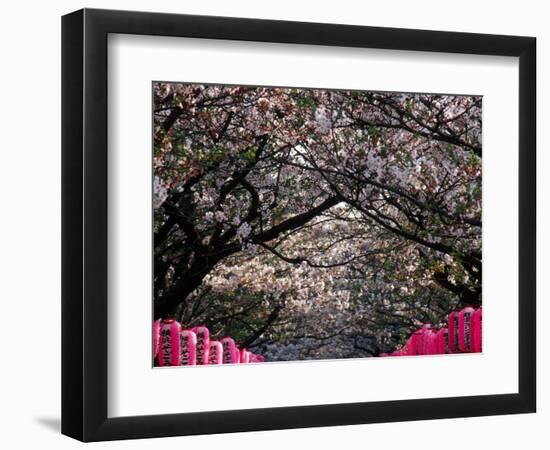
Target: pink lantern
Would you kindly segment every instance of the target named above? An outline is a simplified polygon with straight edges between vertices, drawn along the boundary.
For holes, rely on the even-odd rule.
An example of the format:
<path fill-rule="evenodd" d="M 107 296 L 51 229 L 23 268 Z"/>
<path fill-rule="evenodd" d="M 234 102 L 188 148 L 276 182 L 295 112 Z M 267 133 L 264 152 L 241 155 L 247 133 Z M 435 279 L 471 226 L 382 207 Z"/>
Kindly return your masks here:
<path fill-rule="evenodd" d="M 413 348 L 413 343 L 412 336 L 410 336 L 408 340 L 406 342 L 401 350 L 401 355 L 398 356 L 410 356 L 414 355 Z"/>
<path fill-rule="evenodd" d="M 208 329 L 204 326 L 200 326 L 193 328 L 197 338 L 196 353 L 196 364 L 198 365 L 209 364 L 210 335 Z"/>
<path fill-rule="evenodd" d="M 470 307 L 466 307 L 461 310 L 451 312 L 448 317 L 448 327 L 441 328 L 437 332 L 433 330 L 429 324 L 424 324 L 421 329 L 411 334 L 405 344 L 401 347 L 388 354 L 382 352 L 379 356 L 400 356 L 423 355 L 476 352 L 481 352 L 482 348 L 482 308 L 476 309 Z"/>
<path fill-rule="evenodd" d="M 196 352 L 197 338 L 195 333 L 191 330 L 181 330 L 180 335 L 180 365 L 196 365 Z"/>
<path fill-rule="evenodd" d="M 437 334 L 433 331 L 429 330 L 428 336 L 426 338 L 426 350 L 428 355 L 433 355 L 437 354 L 436 338 Z"/>
<path fill-rule="evenodd" d="M 209 357 L 208 364 L 213 364 L 218 365 L 223 363 L 223 347 L 221 343 L 222 342 L 214 341 L 210 341 L 209 352 Z"/>
<path fill-rule="evenodd" d="M 265 360 L 263 356 L 254 354 L 255 353 L 251 353 L 250 356 L 250 362 L 255 363 L 263 363 Z"/>
<path fill-rule="evenodd" d="M 458 314 L 454 311 L 449 314 L 448 327 L 448 337 L 449 349 L 450 353 L 459 353 L 458 330 Z"/>
<path fill-rule="evenodd" d="M 423 355 L 427 355 L 432 354 L 431 352 L 433 348 L 432 340 L 433 341 L 432 335 L 433 335 L 429 325 L 425 324 L 420 331 L 419 335 L 418 354 Z"/>
<path fill-rule="evenodd" d="M 163 319 L 160 325 L 159 338 L 158 360 L 159 366 L 176 366 L 180 365 L 180 324 L 173 319 Z"/>
<path fill-rule="evenodd" d="M 436 354 L 444 354 L 449 353 L 448 334 L 448 329 L 446 328 L 442 328 L 436 333 L 435 342 L 435 350 Z"/>
<path fill-rule="evenodd" d="M 416 330 L 412 335 L 407 343 L 407 355 L 412 356 L 419 355 L 421 350 L 420 346 L 421 342 L 421 338 L 422 330 Z"/>
<path fill-rule="evenodd" d="M 154 322 L 153 327 L 153 359 L 157 356 L 159 348 L 160 330 L 160 326 L 161 320 L 159 319 Z"/>
<path fill-rule="evenodd" d="M 460 351 L 465 352 L 472 352 L 471 341 L 471 319 L 474 312 L 474 309 L 470 307 L 466 307 L 459 312 L 458 317 L 458 343 Z"/>
<path fill-rule="evenodd" d="M 471 324 L 472 346 L 472 352 L 482 352 L 482 309 L 481 307 L 474 311 L 471 320 Z"/>
<path fill-rule="evenodd" d="M 240 363 L 245 363 L 245 364 L 250 362 L 250 352 L 249 352 L 245 349 L 243 349 L 241 350 Z"/>
<path fill-rule="evenodd" d="M 234 341 L 231 337 L 226 337 L 220 340 L 223 346 L 223 364 L 237 363 L 239 362 L 238 351 L 237 347 Z"/>

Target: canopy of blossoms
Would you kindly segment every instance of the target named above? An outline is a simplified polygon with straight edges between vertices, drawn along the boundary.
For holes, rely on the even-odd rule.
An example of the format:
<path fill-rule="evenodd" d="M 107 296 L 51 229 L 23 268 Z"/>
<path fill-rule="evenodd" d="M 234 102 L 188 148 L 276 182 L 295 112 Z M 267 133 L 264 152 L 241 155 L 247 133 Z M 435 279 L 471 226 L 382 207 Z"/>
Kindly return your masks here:
<path fill-rule="evenodd" d="M 376 356 L 404 344 L 412 332 L 427 322 L 441 328 L 450 312 L 460 307 L 481 305 L 481 97 L 467 96 L 204 85 L 154 82 L 154 319 L 175 317 L 182 323 L 204 323 L 213 333 L 232 336 L 239 346 L 254 350 L 272 360 Z"/>

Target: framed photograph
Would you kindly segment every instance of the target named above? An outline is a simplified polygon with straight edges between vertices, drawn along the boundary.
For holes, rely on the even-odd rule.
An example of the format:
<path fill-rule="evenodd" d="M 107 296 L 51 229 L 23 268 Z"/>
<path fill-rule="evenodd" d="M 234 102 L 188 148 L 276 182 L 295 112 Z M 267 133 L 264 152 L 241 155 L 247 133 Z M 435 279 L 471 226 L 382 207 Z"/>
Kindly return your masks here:
<path fill-rule="evenodd" d="M 93 441 L 536 412 L 535 306 L 536 38 L 342 25 L 84 9 L 62 17 L 62 186 L 62 433 L 83 441 Z"/>

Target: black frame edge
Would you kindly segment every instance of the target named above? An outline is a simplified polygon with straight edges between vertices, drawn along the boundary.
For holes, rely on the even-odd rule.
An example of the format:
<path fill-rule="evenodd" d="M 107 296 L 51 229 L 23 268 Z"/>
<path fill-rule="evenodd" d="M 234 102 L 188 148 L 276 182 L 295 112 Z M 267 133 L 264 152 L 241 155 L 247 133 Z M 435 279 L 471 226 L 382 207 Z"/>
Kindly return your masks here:
<path fill-rule="evenodd" d="M 120 440 L 243 432 L 334 426 L 354 425 L 389 422 L 397 422 L 512 414 L 533 412 L 530 407 L 519 394 L 502 394 L 496 395 L 374 402 L 257 409 L 162 415 L 110 418 L 97 430 L 97 434 L 90 437 L 90 441 Z"/>
<path fill-rule="evenodd" d="M 529 412 L 536 412 L 536 227 L 536 44 L 536 38 L 529 38 L 519 56 L 519 171 L 518 175 L 519 191 L 518 206 L 519 224 L 519 240 L 518 244 L 519 274 L 518 298 L 520 303 L 519 314 L 519 392 Z"/>
<path fill-rule="evenodd" d="M 93 441 L 296 428 L 534 412 L 536 408 L 536 332 L 535 323 L 536 295 L 535 249 L 536 199 L 536 122 L 536 39 L 525 37 L 415 30 L 233 18 L 85 9 L 63 17 L 62 50 L 62 214 L 62 433 L 83 441 Z M 520 57 L 519 72 L 520 97 L 519 108 L 519 225 L 520 229 L 519 246 L 519 393 L 513 394 L 324 405 L 114 418 L 107 418 L 107 91 L 107 34 L 116 33 L 141 34 L 304 44 L 512 56 Z"/>
<path fill-rule="evenodd" d="M 82 439 L 84 426 L 83 417 L 84 412 L 83 383 L 84 374 L 82 354 L 83 338 L 83 281 L 82 270 L 83 258 L 82 231 L 84 222 L 82 193 L 83 189 L 82 170 L 83 166 L 82 151 L 83 129 L 83 63 L 84 59 L 83 46 L 84 34 L 83 11 L 77 11 L 62 18 L 62 210 L 62 416 L 61 427 L 62 433 L 77 439 Z"/>

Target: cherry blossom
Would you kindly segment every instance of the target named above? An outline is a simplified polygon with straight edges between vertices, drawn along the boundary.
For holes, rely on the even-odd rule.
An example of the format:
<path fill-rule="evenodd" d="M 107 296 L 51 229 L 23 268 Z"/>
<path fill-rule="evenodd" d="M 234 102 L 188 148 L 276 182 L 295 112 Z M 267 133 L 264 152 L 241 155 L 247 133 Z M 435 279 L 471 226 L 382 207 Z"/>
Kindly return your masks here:
<path fill-rule="evenodd" d="M 392 93 L 169 83 L 154 83 L 154 319 L 173 316 L 183 323 L 206 323 L 216 340 L 230 334 L 241 348 L 249 348 L 274 360 L 372 356 L 389 351 L 404 343 L 412 331 L 424 323 L 440 324 L 454 308 L 481 305 L 481 245 L 481 97 L 471 96 Z"/>

